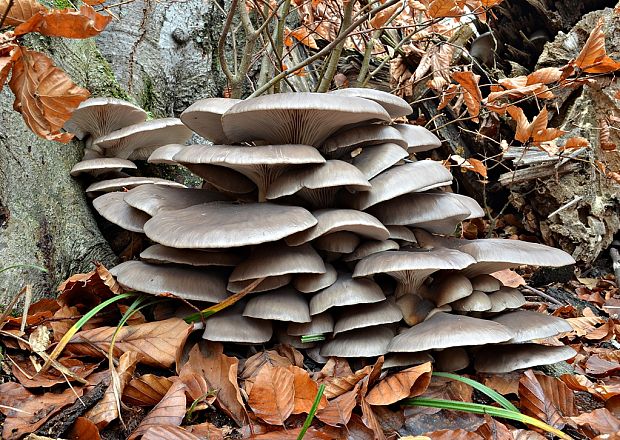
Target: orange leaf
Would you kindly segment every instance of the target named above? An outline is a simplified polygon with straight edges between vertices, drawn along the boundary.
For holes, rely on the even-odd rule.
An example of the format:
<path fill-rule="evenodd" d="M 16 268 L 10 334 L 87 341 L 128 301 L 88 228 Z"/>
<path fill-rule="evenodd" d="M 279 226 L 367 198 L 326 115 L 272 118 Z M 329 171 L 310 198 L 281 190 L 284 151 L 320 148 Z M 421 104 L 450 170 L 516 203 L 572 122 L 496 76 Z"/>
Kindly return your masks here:
<path fill-rule="evenodd" d="M 525 144 L 531 137 L 534 142 L 543 142 L 550 141 L 560 136 L 566 132 L 555 128 L 547 128 L 548 119 L 548 112 L 545 107 L 541 111 L 533 120 L 530 124 L 522 109 L 515 106 L 507 106 L 507 111 L 510 115 L 517 123 L 515 139 Z"/>
<path fill-rule="evenodd" d="M 347 425 L 351 417 L 353 410 L 357 404 L 357 396 L 361 384 L 358 383 L 353 389 L 329 401 L 327 406 L 316 413 L 316 417 L 322 422 L 331 426 Z"/>
<path fill-rule="evenodd" d="M 473 74 L 470 70 L 465 72 L 456 72 L 452 74 L 452 78 L 462 86 L 465 92 L 463 96 L 465 104 L 471 117 L 474 122 L 478 122 L 478 117 L 480 110 L 480 104 L 482 100 L 482 95 L 478 85 L 480 77 L 481 76 Z"/>
<path fill-rule="evenodd" d="M 477 159 L 473 158 L 470 158 L 466 160 L 473 166 L 473 171 L 485 178 L 487 177 L 487 169 L 483 162 Z"/>
<path fill-rule="evenodd" d="M 132 379 L 126 386 L 123 392 L 122 398 L 123 402 L 139 406 L 154 406 L 162 399 L 172 384 L 172 382 L 169 378 L 150 374 L 146 374 Z"/>
<path fill-rule="evenodd" d="M 285 31 L 285 39 L 292 37 L 296 39 L 304 45 L 310 48 L 315 49 L 319 49 L 314 38 L 309 29 L 305 27 L 301 27 L 291 31 Z M 292 46 L 292 42 L 287 45 L 285 40 L 285 44 L 288 46 Z"/>
<path fill-rule="evenodd" d="M 5 51 L 9 54 L 6 56 L 0 56 L 0 91 L 2 90 L 4 85 L 13 66 L 16 56 L 17 52 L 16 47 L 12 47 L 10 51 Z"/>
<path fill-rule="evenodd" d="M 273 425 L 284 425 L 285 420 L 292 414 L 295 405 L 294 392 L 294 374 L 287 368 L 265 364 L 260 370 L 256 376 L 253 386 L 248 397 L 248 404 L 257 416 L 266 422 Z"/>
<path fill-rule="evenodd" d="M 562 70 L 556 67 L 546 67 L 537 70 L 531 73 L 527 77 L 527 81 L 525 85 L 530 85 L 538 83 L 547 84 L 559 81 L 562 75 Z"/>
<path fill-rule="evenodd" d="M 498 271 L 491 274 L 491 275 L 499 280 L 504 286 L 516 288 L 520 286 L 525 285 L 526 283 L 523 277 L 522 277 L 514 271 L 510 269 L 503 269 L 505 270 Z"/>
<path fill-rule="evenodd" d="M 589 141 L 585 138 L 581 137 L 572 137 L 568 139 L 567 139 L 564 145 L 560 147 L 562 152 L 563 151 L 569 149 L 573 149 L 585 147 L 589 147 L 590 145 Z"/>
<path fill-rule="evenodd" d="M 524 374 L 519 383 L 520 408 L 524 414 L 532 416 L 556 428 L 561 429 L 564 427 L 565 423 L 557 408 L 553 404 L 550 399 L 546 396 L 542 387 L 532 370 L 527 370 Z"/>
<path fill-rule="evenodd" d="M 14 109 L 21 113 L 26 123 L 34 133 L 41 137 L 62 142 L 68 142 L 74 135 L 60 132 L 65 122 L 70 118 L 73 110 L 90 95 L 88 91 L 74 84 L 68 76 L 60 69 L 56 67 L 46 55 L 21 47 L 17 49 L 18 57 L 14 64 L 12 76 L 9 85 L 15 96 Z"/>
<path fill-rule="evenodd" d="M 79 11 L 68 9 L 61 10 L 53 9 L 44 11 L 40 11 L 25 22 L 15 28 L 14 32 L 17 37 L 31 32 L 37 32 L 43 35 L 49 36 L 80 39 L 93 37 L 101 33 L 111 20 L 113 16 L 99 14 L 90 5 L 82 5 Z"/>
<path fill-rule="evenodd" d="M 384 9 L 374 16 L 370 21 L 370 25 L 375 29 L 381 28 L 392 16 L 395 12 L 401 8 L 401 5 L 397 3 L 388 8 Z"/>
<path fill-rule="evenodd" d="M 208 438 L 210 440 L 218 440 L 224 438 L 220 431 L 218 436 L 216 431 L 210 432 L 208 437 L 200 437 L 193 433 L 188 431 L 182 427 L 170 425 L 155 425 L 148 428 L 141 437 L 141 440 L 200 440 L 204 438 Z"/>
<path fill-rule="evenodd" d="M 308 372 L 301 368 L 294 366 L 289 366 L 288 368 L 294 375 L 294 405 L 293 414 L 308 413 L 312 407 L 318 391 L 318 386 L 316 382 L 311 379 Z M 324 408 L 327 404 L 327 399 L 323 395 L 319 403 L 318 409 Z"/>
<path fill-rule="evenodd" d="M 431 378 L 431 362 L 409 368 L 386 377 L 380 381 L 371 389 L 366 397 L 366 401 L 371 405 L 389 405 L 405 398 L 409 396 L 413 397 L 424 393 L 430 382 Z"/>
<path fill-rule="evenodd" d="M 573 391 L 562 381 L 557 378 L 545 375 L 541 373 L 534 374 L 540 385 L 545 395 L 553 405 L 557 408 L 561 415 L 566 416 L 574 416 L 578 414 L 577 408 L 575 404 Z"/>
<path fill-rule="evenodd" d="M 620 431 L 620 420 L 617 418 L 605 408 L 600 408 L 588 413 L 584 413 L 576 417 L 571 417 L 571 420 L 581 427 L 585 427 L 592 431 L 594 435 L 605 434 L 613 434 Z"/>
<path fill-rule="evenodd" d="M 427 440 L 425 439 L 434 440 L 484 440 L 479 434 L 461 429 L 451 430 L 445 429 L 427 433 L 426 433 L 419 437 L 420 440 Z M 414 438 L 416 440 L 418 439 L 415 436 Z"/>
<path fill-rule="evenodd" d="M 620 62 L 617 62 L 608 57 L 605 48 L 605 35 L 602 28 L 604 23 L 602 17 L 590 34 L 587 40 L 575 61 L 575 65 L 585 72 L 592 73 L 609 73 L 614 71 L 620 69 Z"/>
<path fill-rule="evenodd" d="M 6 18 L 4 24 L 10 26 L 17 26 L 25 22 L 38 13 L 43 11 L 47 11 L 47 8 L 35 0 L 18 0 L 15 1 Z M 6 11 L 10 0 L 0 0 L 0 10 L 2 15 Z"/>
<path fill-rule="evenodd" d="M 499 4 L 502 3 L 503 0 L 481 0 L 481 3 L 484 8 L 490 8 Z"/>
<path fill-rule="evenodd" d="M 84 417 L 78 417 L 73 425 L 72 429 L 69 433 L 69 439 L 72 440 L 89 439 L 96 440 L 100 440 L 100 436 L 99 431 L 95 424 L 86 418 Z"/>
<path fill-rule="evenodd" d="M 454 16 L 459 14 L 461 10 L 458 6 L 455 0 L 433 0 L 428 7 L 427 12 L 430 18 L 440 18 Z"/>

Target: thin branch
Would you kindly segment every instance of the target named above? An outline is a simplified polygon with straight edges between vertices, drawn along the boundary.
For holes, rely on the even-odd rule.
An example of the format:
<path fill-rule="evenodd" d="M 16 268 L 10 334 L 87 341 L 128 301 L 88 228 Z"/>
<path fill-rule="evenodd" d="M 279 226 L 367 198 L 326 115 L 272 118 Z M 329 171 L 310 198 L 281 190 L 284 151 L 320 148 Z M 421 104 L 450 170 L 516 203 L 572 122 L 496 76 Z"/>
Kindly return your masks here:
<path fill-rule="evenodd" d="M 234 78 L 234 74 L 230 70 L 224 54 L 224 50 L 227 36 L 230 30 L 235 13 L 236 7 L 238 0 L 232 0 L 230 9 L 228 12 L 222 31 L 222 33 L 218 41 L 218 58 L 222 69 L 229 82 Z"/>
<path fill-rule="evenodd" d="M 1 29 L 11 9 L 14 5 L 14 0 L 9 0 L 7 7 L 1 19 L 0 20 L 0 29 Z"/>
<path fill-rule="evenodd" d="M 344 16 L 341 23 L 340 31 L 337 38 L 341 38 L 341 40 L 331 53 L 329 59 L 328 64 L 323 77 L 317 89 L 318 92 L 327 92 L 336 73 L 341 54 L 347 37 L 351 33 L 346 30 L 350 25 L 352 20 L 353 8 L 355 1 L 353 0 L 348 0 L 344 7 Z"/>

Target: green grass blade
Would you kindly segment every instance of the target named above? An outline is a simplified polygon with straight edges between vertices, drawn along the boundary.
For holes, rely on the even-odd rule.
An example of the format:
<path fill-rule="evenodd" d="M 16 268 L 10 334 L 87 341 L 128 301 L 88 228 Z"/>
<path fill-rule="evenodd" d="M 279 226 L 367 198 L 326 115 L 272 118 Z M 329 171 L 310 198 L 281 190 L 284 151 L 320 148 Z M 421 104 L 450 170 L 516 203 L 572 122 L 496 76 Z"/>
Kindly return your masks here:
<path fill-rule="evenodd" d="M 305 335 L 301 336 L 301 341 L 302 343 L 306 343 L 324 341 L 325 339 L 325 335 L 323 334 L 314 334 L 310 335 Z"/>
<path fill-rule="evenodd" d="M 325 384 L 320 384 L 318 391 L 310 411 L 307 417 L 297 438 L 297 440 L 301 440 L 303 439 L 313 420 L 325 390 Z"/>
<path fill-rule="evenodd" d="M 494 390 L 472 379 L 458 375 L 450 373 L 437 372 L 433 372 L 432 375 L 434 376 L 448 378 L 459 381 L 471 386 L 487 396 L 493 400 L 507 410 L 519 413 L 521 412 L 513 404 L 500 394 Z"/>
<path fill-rule="evenodd" d="M 513 420 L 533 426 L 537 427 L 558 437 L 564 440 L 573 440 L 571 437 L 559 430 L 539 420 L 513 411 L 488 405 L 466 402 L 437 399 L 423 398 L 404 399 L 401 403 L 406 405 L 430 407 L 435 408 L 467 412 L 475 414 L 487 414 L 491 416 Z"/>
<path fill-rule="evenodd" d="M 12 269 L 21 268 L 33 268 L 41 271 L 46 273 L 49 271 L 48 270 L 40 266 L 29 264 L 19 264 L 11 266 L 10 266 L 0 269 L 0 274 L 4 272 Z"/>

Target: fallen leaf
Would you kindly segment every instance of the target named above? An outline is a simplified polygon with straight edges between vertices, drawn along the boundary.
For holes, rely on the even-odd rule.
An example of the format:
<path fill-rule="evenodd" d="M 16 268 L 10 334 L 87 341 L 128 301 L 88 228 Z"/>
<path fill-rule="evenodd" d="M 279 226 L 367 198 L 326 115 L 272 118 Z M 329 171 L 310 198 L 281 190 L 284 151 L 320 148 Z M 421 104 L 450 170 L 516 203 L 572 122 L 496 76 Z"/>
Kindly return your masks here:
<path fill-rule="evenodd" d="M 484 375 L 482 379 L 482 383 L 492 389 L 503 395 L 512 394 L 518 394 L 518 388 L 519 384 L 520 374 L 516 373 L 508 373 L 506 374 L 490 374 Z"/>
<path fill-rule="evenodd" d="M 452 74 L 452 78 L 463 87 L 464 91 L 463 95 L 464 101 L 473 122 L 478 122 L 478 116 L 480 112 L 480 106 L 482 99 L 482 95 L 478 85 L 481 76 L 473 74 L 470 70 L 463 72 L 455 72 Z"/>
<path fill-rule="evenodd" d="M 151 374 L 146 374 L 133 379 L 125 386 L 122 397 L 123 402 L 134 405 L 141 406 L 154 406 L 162 399 L 172 384 L 172 380 L 167 377 L 159 376 Z"/>
<path fill-rule="evenodd" d="M 527 76 L 527 80 L 525 85 L 530 85 L 539 83 L 544 84 L 548 84 L 559 81 L 562 75 L 562 71 L 556 67 L 545 67 L 537 70 L 531 73 Z"/>
<path fill-rule="evenodd" d="M 399 10 L 401 9 L 401 5 L 397 3 L 383 10 L 378 13 L 370 20 L 370 24 L 374 29 L 378 29 L 384 26 L 387 21 Z"/>
<path fill-rule="evenodd" d="M 152 427 L 167 426 L 179 426 L 183 420 L 186 410 L 186 404 L 185 385 L 177 378 L 161 401 L 151 410 L 132 433 L 128 440 L 134 439 L 142 435 Z"/>
<path fill-rule="evenodd" d="M 605 49 L 605 35 L 603 31 L 604 20 L 600 18 L 577 57 L 574 64 L 583 71 L 590 73 L 609 73 L 614 71 L 620 69 L 620 63 L 615 61 L 608 56 Z"/>
<path fill-rule="evenodd" d="M 93 37 L 101 33 L 111 20 L 113 16 L 99 14 L 90 5 L 82 5 L 79 10 L 67 9 L 56 9 L 42 10 L 38 12 L 25 22 L 21 24 L 14 29 L 14 35 L 19 36 L 32 32 L 36 32 L 46 36 L 80 39 Z"/>
<path fill-rule="evenodd" d="M 248 404 L 251 408 L 257 417 L 272 425 L 284 425 L 285 420 L 292 414 L 295 405 L 294 392 L 294 374 L 288 369 L 284 367 L 265 364 L 259 371 L 255 378 L 254 384 L 248 397 Z"/>
<path fill-rule="evenodd" d="M 509 269 L 505 269 L 500 271 L 494 272 L 491 275 L 500 281 L 503 285 L 508 287 L 517 288 L 526 284 L 524 278 L 513 270 Z"/>
<path fill-rule="evenodd" d="M 430 18 L 441 18 L 459 15 L 461 10 L 457 5 L 456 0 L 434 0 L 428 5 L 427 13 Z"/>
<path fill-rule="evenodd" d="M 423 434 L 423 437 L 426 437 L 431 440 L 482 440 L 483 438 L 479 434 L 461 429 L 455 430 L 441 430 L 433 432 Z"/>
<path fill-rule="evenodd" d="M 285 44 L 289 47 L 293 45 L 291 41 L 286 40 L 287 36 L 290 40 L 291 36 L 304 45 L 312 49 L 318 49 L 315 39 L 311 31 L 307 28 L 302 26 L 294 30 L 285 30 Z"/>
<path fill-rule="evenodd" d="M 84 417 L 78 417 L 74 423 L 69 433 L 69 440 L 101 440 L 98 427 L 91 421 Z"/>
<path fill-rule="evenodd" d="M 523 143 L 527 142 L 531 139 L 535 142 L 541 142 L 550 141 L 560 136 L 566 132 L 555 128 L 547 128 L 548 120 L 548 111 L 544 107 L 540 112 L 530 123 L 521 108 L 512 105 L 507 107 L 507 111 L 517 124 L 515 136 L 515 139 Z"/>
<path fill-rule="evenodd" d="M 367 366 L 353 373 L 339 377 L 326 377 L 318 382 L 326 385 L 324 394 L 326 398 L 331 399 L 347 392 L 354 388 L 356 384 L 369 374 L 372 368 L 371 366 Z"/>
<path fill-rule="evenodd" d="M 513 436 L 514 440 L 548 440 L 546 437 L 536 432 L 523 429 L 512 429 L 511 432 Z"/>
<path fill-rule="evenodd" d="M 5 54 L 3 50 L 0 53 L 0 91 L 2 90 L 4 85 L 13 66 L 16 54 L 16 46 L 12 46 Z"/>
<path fill-rule="evenodd" d="M 585 138 L 581 137 L 572 137 L 568 139 L 567 139 L 565 143 L 561 146 L 560 150 L 562 151 L 570 149 L 575 149 L 579 148 L 588 147 L 590 146 L 590 142 Z"/>
<path fill-rule="evenodd" d="M 292 414 L 309 413 L 312 407 L 318 392 L 318 384 L 310 378 L 309 373 L 305 370 L 296 366 L 289 366 L 288 369 L 294 374 L 294 408 Z M 319 402 L 318 410 L 324 408 L 327 404 L 327 400 L 324 395 Z"/>
<path fill-rule="evenodd" d="M 274 350 L 265 350 L 252 356 L 246 360 L 240 373 L 239 378 L 244 380 L 255 376 L 262 367 L 266 364 L 277 366 L 287 367 L 293 364 L 289 358 L 280 354 Z"/>
<path fill-rule="evenodd" d="M 376 416 L 384 432 L 388 433 L 397 432 L 405 425 L 404 410 L 401 408 L 393 410 L 388 407 L 384 406 L 377 406 L 373 408 L 373 409 Z"/>
<path fill-rule="evenodd" d="M 370 405 L 389 405 L 397 402 L 409 396 L 412 397 L 418 396 L 424 393 L 430 383 L 432 368 L 431 363 L 429 362 L 409 368 L 388 376 L 381 380 L 370 390 L 365 398 Z"/>
<path fill-rule="evenodd" d="M 67 382 L 67 380 L 75 380 L 68 376 L 64 375 L 55 368 L 52 368 L 42 373 L 38 371 L 42 364 L 36 364 L 29 358 L 21 355 L 11 356 L 12 361 L 11 370 L 16 379 L 24 386 L 28 388 L 48 387 Z M 62 358 L 57 361 L 77 377 L 84 378 L 90 374 L 98 367 L 98 363 L 85 363 L 78 359 L 70 358 Z"/>
<path fill-rule="evenodd" d="M 503 424 L 491 417 L 485 414 L 485 423 L 480 426 L 476 431 L 484 440 L 513 440 L 513 437 L 509 429 Z"/>
<path fill-rule="evenodd" d="M 20 0 L 14 2 L 13 6 L 6 17 L 4 24 L 10 26 L 17 26 L 26 21 L 39 12 L 48 10 L 47 8 L 35 0 Z M 0 0 L 0 12 L 1 10 L 3 15 L 9 4 L 9 0 Z"/>
<path fill-rule="evenodd" d="M 542 389 L 544 394 L 555 408 L 557 408 L 562 416 L 574 416 L 578 414 L 574 399 L 574 393 L 564 382 L 557 378 L 545 375 L 541 373 L 536 373 L 535 376 L 539 383 Z"/>
<path fill-rule="evenodd" d="M 542 387 L 532 370 L 527 370 L 520 380 L 519 385 L 520 408 L 524 414 L 532 416 L 556 428 L 561 429 L 564 427 L 565 423 L 557 408 L 553 404 L 550 399 L 546 396 Z"/>
<path fill-rule="evenodd" d="M 96 263 L 94 270 L 84 274 L 77 274 L 72 276 L 59 285 L 58 289 L 59 293 L 58 300 L 61 305 L 74 306 L 84 305 L 89 310 L 101 302 L 123 292 L 123 290 L 106 268 L 101 263 Z"/>
<path fill-rule="evenodd" d="M 140 440 L 202 440 L 196 434 L 192 433 L 181 427 L 172 425 L 157 425 L 149 428 L 145 431 Z M 216 440 L 218 437 L 208 436 L 208 440 Z M 223 436 L 218 438 L 223 439 Z"/>
<path fill-rule="evenodd" d="M 303 368 L 304 364 L 304 355 L 299 351 L 290 345 L 286 344 L 280 344 L 273 348 L 282 356 L 286 358 L 290 361 L 292 365 Z"/>
<path fill-rule="evenodd" d="M 620 420 L 605 408 L 600 408 L 588 413 L 583 413 L 576 417 L 571 417 L 571 420 L 581 427 L 586 428 L 594 435 L 607 434 L 612 434 L 620 431 Z"/>
<path fill-rule="evenodd" d="M 362 385 L 358 383 L 349 391 L 344 393 L 333 399 L 329 400 L 327 406 L 316 413 L 316 418 L 326 424 L 333 426 L 344 426 L 348 424 L 355 406 L 356 408 L 359 389 Z"/>
<path fill-rule="evenodd" d="M 589 374 L 597 376 L 605 376 L 610 375 L 616 372 L 620 371 L 620 364 L 619 362 L 602 358 L 600 355 L 593 355 L 588 358 L 585 365 L 586 371 Z"/>
<path fill-rule="evenodd" d="M 208 422 L 204 422 L 204 423 L 193 425 L 186 427 L 187 430 L 193 434 L 200 436 L 201 438 L 205 438 L 209 440 L 224 440 L 224 430 Z"/>

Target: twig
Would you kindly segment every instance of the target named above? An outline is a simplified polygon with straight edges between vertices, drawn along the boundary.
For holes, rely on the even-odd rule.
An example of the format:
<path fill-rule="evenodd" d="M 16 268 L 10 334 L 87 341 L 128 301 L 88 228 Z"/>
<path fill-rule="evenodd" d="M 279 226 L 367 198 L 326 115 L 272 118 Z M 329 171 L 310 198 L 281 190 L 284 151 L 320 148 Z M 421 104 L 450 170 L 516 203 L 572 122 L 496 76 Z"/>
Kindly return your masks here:
<path fill-rule="evenodd" d="M 548 215 L 548 219 L 562 211 L 574 205 L 584 198 L 581 196 L 575 196 L 574 199 L 563 205 Z"/>
<path fill-rule="evenodd" d="M 551 296 L 537 289 L 530 286 L 524 285 L 523 287 L 531 292 L 536 294 L 541 297 L 544 298 L 549 301 L 556 305 L 563 306 L 564 304 Z"/>
<path fill-rule="evenodd" d="M 340 39 L 339 43 L 331 52 L 329 60 L 323 77 L 316 91 L 323 93 L 327 92 L 336 73 L 341 54 L 350 31 L 346 31 L 351 24 L 354 4 L 354 0 L 349 0 L 344 6 L 344 16 L 341 23 L 340 31 L 338 35 Z"/>
<path fill-rule="evenodd" d="M 25 293 L 23 310 L 22 319 L 20 330 L 22 334 L 24 333 L 26 325 L 28 314 L 28 312 L 32 298 L 32 287 L 29 283 L 25 286 L 26 288 Z"/>
<path fill-rule="evenodd" d="M 0 20 L 0 29 L 1 29 L 11 9 L 14 5 L 14 0 L 9 0 L 7 7 L 1 19 Z"/>

